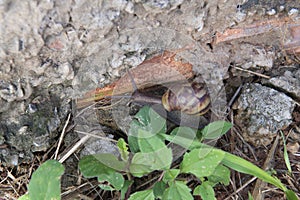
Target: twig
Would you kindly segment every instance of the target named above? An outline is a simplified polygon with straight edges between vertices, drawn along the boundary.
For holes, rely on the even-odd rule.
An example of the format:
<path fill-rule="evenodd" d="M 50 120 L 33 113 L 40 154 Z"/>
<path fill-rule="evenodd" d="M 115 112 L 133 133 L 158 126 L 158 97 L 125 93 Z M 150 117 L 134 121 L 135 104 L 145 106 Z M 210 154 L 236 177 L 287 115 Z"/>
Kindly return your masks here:
<path fill-rule="evenodd" d="M 274 31 L 279 30 L 285 27 L 290 27 L 294 25 L 297 25 L 298 21 L 294 21 L 287 17 L 283 18 L 280 18 L 261 21 L 242 27 L 230 28 L 226 30 L 222 33 L 218 32 L 216 33 L 215 44 L 217 44 L 221 42 L 232 41 L 230 40 L 240 39 L 245 37 L 249 37 L 254 36 L 260 34 L 269 33 L 270 31 Z"/>
<path fill-rule="evenodd" d="M 242 190 L 246 187 L 256 179 L 258 178 L 256 177 L 254 177 L 248 181 L 243 185 L 239 188 L 233 193 L 223 200 L 228 200 L 233 196 Z"/>
<path fill-rule="evenodd" d="M 94 103 L 88 106 L 83 109 L 78 113 L 77 114 L 74 118 L 76 118 L 82 114 L 84 112 L 97 104 L 97 102 L 94 102 Z"/>
<path fill-rule="evenodd" d="M 268 79 L 272 78 L 271 77 L 260 73 L 254 72 L 249 70 L 234 66 L 234 68 L 238 69 L 239 70 L 247 72 L 261 77 Z"/>
<path fill-rule="evenodd" d="M 101 136 L 94 134 L 82 131 L 75 130 L 75 132 L 80 133 L 85 135 L 89 135 L 89 136 L 105 140 L 117 143 L 119 141 L 110 138 Z"/>
<path fill-rule="evenodd" d="M 69 151 L 58 161 L 61 163 L 62 163 L 71 155 L 78 149 L 78 147 L 85 143 L 91 136 L 90 135 L 86 135 L 80 139 L 70 150 L 71 151 Z"/>
<path fill-rule="evenodd" d="M 226 110 L 226 111 L 229 115 L 231 108 L 232 104 L 233 104 L 236 99 L 236 98 L 240 92 L 243 87 L 243 85 L 240 85 L 238 89 L 237 89 L 235 93 L 227 105 Z"/>
<path fill-rule="evenodd" d="M 65 134 L 65 131 L 69 122 L 71 115 L 71 113 L 69 113 L 67 120 L 63 128 L 62 132 L 60 136 L 58 145 L 57 146 L 54 159 L 56 160 L 57 158 L 58 153 L 63 139 Z"/>
<path fill-rule="evenodd" d="M 255 161 L 257 161 L 258 160 L 253 149 L 249 143 L 247 143 L 239 132 L 234 126 L 232 129 L 238 136 L 242 141 L 249 149 L 251 151 L 253 158 L 254 156 Z"/>

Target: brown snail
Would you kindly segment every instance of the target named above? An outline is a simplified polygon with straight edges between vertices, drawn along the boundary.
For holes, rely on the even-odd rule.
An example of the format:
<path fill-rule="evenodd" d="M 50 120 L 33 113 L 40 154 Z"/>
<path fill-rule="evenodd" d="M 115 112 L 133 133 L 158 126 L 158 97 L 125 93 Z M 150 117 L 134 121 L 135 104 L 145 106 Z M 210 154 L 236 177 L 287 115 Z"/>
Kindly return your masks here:
<path fill-rule="evenodd" d="M 162 104 L 167 111 L 173 111 L 178 110 L 190 115 L 203 115 L 209 111 L 210 105 L 211 100 L 207 89 L 204 84 L 194 82 L 190 84 L 192 85 L 186 84 L 182 84 L 184 85 L 177 84 L 170 89 L 167 90 L 162 97 Z"/>
<path fill-rule="evenodd" d="M 174 111 L 180 111 L 189 115 L 203 115 L 209 111 L 211 102 L 209 93 L 206 86 L 202 83 L 192 82 L 191 84 L 187 83 L 177 83 L 173 85 L 163 94 L 162 98 L 147 95 L 139 92 L 131 75 L 130 74 L 132 82 L 135 91 L 131 97 L 132 101 L 139 102 L 151 103 L 162 104 L 165 110 L 169 112 Z"/>

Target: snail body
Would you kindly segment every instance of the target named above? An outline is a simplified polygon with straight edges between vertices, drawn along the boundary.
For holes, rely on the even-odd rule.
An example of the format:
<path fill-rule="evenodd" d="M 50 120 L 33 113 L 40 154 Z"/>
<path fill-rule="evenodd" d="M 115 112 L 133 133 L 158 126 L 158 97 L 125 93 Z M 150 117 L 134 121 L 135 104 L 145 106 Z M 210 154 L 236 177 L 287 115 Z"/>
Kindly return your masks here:
<path fill-rule="evenodd" d="M 137 89 L 131 97 L 133 101 L 140 102 L 149 103 L 162 104 L 165 110 L 169 112 L 174 111 L 180 111 L 185 113 L 189 115 L 203 115 L 209 111 L 210 107 L 210 102 L 211 104 L 210 96 L 207 89 L 204 84 L 194 82 L 190 84 L 186 83 L 187 84 L 176 84 L 172 86 L 165 92 L 161 98 L 147 95 L 140 93 Z"/>

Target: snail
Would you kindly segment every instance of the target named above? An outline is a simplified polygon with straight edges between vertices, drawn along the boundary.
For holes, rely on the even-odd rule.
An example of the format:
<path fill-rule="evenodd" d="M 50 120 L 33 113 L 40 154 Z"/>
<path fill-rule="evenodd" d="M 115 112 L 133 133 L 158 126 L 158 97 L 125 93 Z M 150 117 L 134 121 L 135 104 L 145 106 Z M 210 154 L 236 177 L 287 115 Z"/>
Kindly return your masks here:
<path fill-rule="evenodd" d="M 210 97 L 207 89 L 204 84 L 196 83 L 198 82 L 193 82 L 190 86 L 187 84 L 182 85 L 178 84 L 172 87 L 172 90 L 168 89 L 164 94 L 162 97 L 162 104 L 167 111 L 173 111 L 178 110 L 190 115 L 203 115 L 208 112 L 208 111 L 210 107 Z"/>
<path fill-rule="evenodd" d="M 207 88 L 205 84 L 196 82 L 188 83 L 176 83 L 170 86 L 167 91 L 163 94 L 161 98 L 155 96 L 151 96 L 141 93 L 138 89 L 130 72 L 128 72 L 134 89 L 134 92 L 131 97 L 131 102 L 140 102 L 156 104 L 162 104 L 165 110 L 169 112 L 176 111 L 180 111 L 186 114 L 191 115 L 198 115 L 200 116 L 205 114 L 209 111 L 211 102 L 210 96 Z"/>

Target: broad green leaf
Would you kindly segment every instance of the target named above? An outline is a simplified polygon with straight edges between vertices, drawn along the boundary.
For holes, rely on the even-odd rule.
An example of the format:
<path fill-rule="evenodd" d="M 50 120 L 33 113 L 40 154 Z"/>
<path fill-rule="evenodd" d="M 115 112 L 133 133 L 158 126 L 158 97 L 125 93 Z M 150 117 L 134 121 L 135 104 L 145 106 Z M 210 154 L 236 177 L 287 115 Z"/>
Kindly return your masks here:
<path fill-rule="evenodd" d="M 154 152 L 160 149 L 165 148 L 166 148 L 165 142 L 158 136 L 160 135 L 154 135 L 154 136 L 147 138 L 139 138 L 137 139 L 138 141 L 140 151 L 146 153 Z"/>
<path fill-rule="evenodd" d="M 178 127 L 174 129 L 173 129 L 170 135 L 172 138 L 172 140 L 170 142 L 177 144 L 185 148 L 189 148 L 192 144 L 194 140 L 197 140 L 196 135 L 196 133 L 197 131 L 188 127 Z"/>
<path fill-rule="evenodd" d="M 141 147 L 140 145 L 139 147 L 138 139 L 143 139 L 145 140 L 157 135 L 157 134 L 166 132 L 166 122 L 164 118 L 163 118 L 152 109 L 150 107 L 146 106 L 147 107 L 143 107 L 135 116 L 135 119 L 131 122 L 130 127 L 128 134 L 128 141 L 130 148 L 133 153 L 139 152 Z"/>
<path fill-rule="evenodd" d="M 150 122 L 149 112 L 151 108 L 148 106 L 144 106 L 143 108 L 139 110 L 139 111 L 135 116 L 134 118 L 138 121 L 141 126 L 147 126 Z"/>
<path fill-rule="evenodd" d="M 158 150 L 154 152 L 146 153 L 135 153 L 133 157 L 130 166 L 130 172 L 135 176 L 140 177 L 155 170 L 158 170 L 169 169 L 172 162 L 172 150 L 166 147 Z"/>
<path fill-rule="evenodd" d="M 191 173 L 198 177 L 198 178 L 207 177 L 211 175 L 215 170 L 216 168 L 221 162 L 224 156 L 225 152 L 217 151 L 213 149 L 208 149 L 208 152 L 204 149 L 194 149 L 189 153 L 185 153 L 182 163 L 180 168 L 182 173 Z"/>
<path fill-rule="evenodd" d="M 214 139 L 218 138 L 226 133 L 232 126 L 232 124 L 228 122 L 224 121 L 216 121 L 214 122 L 213 122 L 204 127 L 205 128 L 201 131 L 203 139 Z"/>
<path fill-rule="evenodd" d="M 208 177 L 209 182 L 214 183 L 214 184 L 221 183 L 225 185 L 228 185 L 230 181 L 230 170 L 226 167 L 222 165 L 218 165 L 213 173 L 209 176 Z"/>
<path fill-rule="evenodd" d="M 135 115 L 135 119 L 137 119 L 141 126 L 146 127 L 148 131 L 152 131 L 152 133 L 155 133 L 163 131 L 164 133 L 166 130 L 166 119 L 165 119 L 162 117 L 151 108 L 149 106 L 145 106 Z"/>
<path fill-rule="evenodd" d="M 138 142 L 137 137 L 133 136 L 128 136 L 128 144 L 130 148 L 130 150 L 132 153 L 136 153 L 140 151 Z"/>
<path fill-rule="evenodd" d="M 193 195 L 200 195 L 203 200 L 216 200 L 214 190 L 212 186 L 209 182 L 206 181 L 201 184 L 202 185 L 197 186 L 194 190 Z"/>
<path fill-rule="evenodd" d="M 55 160 L 48 160 L 39 167 L 32 175 L 31 180 L 30 179 L 28 190 L 29 188 L 29 199 L 33 199 L 31 200 L 37 199 L 52 200 L 56 200 L 61 199 L 60 195 L 61 191 L 60 186 L 60 178 L 64 171 L 64 167 L 62 164 Z"/>
<path fill-rule="evenodd" d="M 153 195 L 153 190 L 143 190 L 145 191 L 136 192 L 129 197 L 129 200 L 142 200 L 140 199 L 145 200 L 155 200 L 154 193 Z"/>
<path fill-rule="evenodd" d="M 193 200 L 193 197 L 191 193 L 190 192 L 191 190 L 184 182 L 180 181 L 174 181 L 176 182 L 171 182 L 169 188 L 167 189 L 166 190 L 163 195 L 162 200 Z"/>
<path fill-rule="evenodd" d="M 99 186 L 104 189 L 110 190 L 114 189 L 119 190 L 123 187 L 124 181 L 123 175 L 119 173 L 114 169 L 108 166 L 118 166 L 115 168 L 125 169 L 125 162 L 119 161 L 116 158 L 113 154 L 97 154 L 95 155 L 89 155 L 82 158 L 79 163 L 79 167 L 83 175 L 88 178 L 95 177 L 97 177 L 99 182 L 103 182 L 107 181 L 112 186 L 108 185 L 100 184 Z"/>
<path fill-rule="evenodd" d="M 166 132 L 166 120 L 163 118 L 152 109 L 150 107 L 146 106 L 145 106 L 135 115 L 135 119 L 133 120 L 137 123 L 133 123 L 131 127 L 130 128 L 129 135 L 132 136 L 137 136 L 138 130 L 140 129 L 144 130 L 147 134 L 146 133 L 145 137 L 152 136 L 148 134 L 156 135 L 157 133 L 164 132 L 162 133 Z"/>
<path fill-rule="evenodd" d="M 17 199 L 19 200 L 30 200 L 29 195 L 30 194 L 24 194 L 26 195 L 22 195 L 22 196 Z"/>
<path fill-rule="evenodd" d="M 164 174 L 163 181 L 166 183 L 170 181 L 176 180 L 174 179 L 179 175 L 180 171 L 179 169 L 168 169 L 170 170 L 166 170 Z"/>
<path fill-rule="evenodd" d="M 158 181 L 160 182 L 156 182 L 153 188 L 153 192 L 156 199 L 158 198 L 161 199 L 163 194 L 166 189 L 166 185 L 167 187 L 166 183 L 162 182 L 164 181 Z"/>
<path fill-rule="evenodd" d="M 109 168 L 119 171 L 126 171 L 126 168 L 127 162 L 118 160 L 118 159 L 115 155 L 108 153 L 99 153 L 101 154 L 97 154 L 86 156 L 81 160 L 79 161 L 83 164 L 92 165 L 92 163 L 88 164 L 88 162 L 94 162 L 100 165 L 102 164 L 103 165 Z"/>
<path fill-rule="evenodd" d="M 121 189 L 121 200 L 124 200 L 125 198 L 126 193 L 129 187 L 134 181 L 130 180 L 132 181 L 126 180 L 125 181 L 123 187 Z"/>
<path fill-rule="evenodd" d="M 123 161 L 127 161 L 128 160 L 128 156 L 129 154 L 127 144 L 123 138 L 120 138 L 117 143 L 117 146 L 119 150 L 121 157 Z"/>
<path fill-rule="evenodd" d="M 152 168 L 152 166 L 148 163 L 143 163 L 138 161 L 134 161 L 130 166 L 130 172 L 133 176 L 137 177 L 141 177 L 153 171 Z M 143 156 L 139 153 L 134 154 L 138 156 L 135 157 L 136 160 L 138 160 L 138 158 L 144 159 L 142 158 Z"/>

